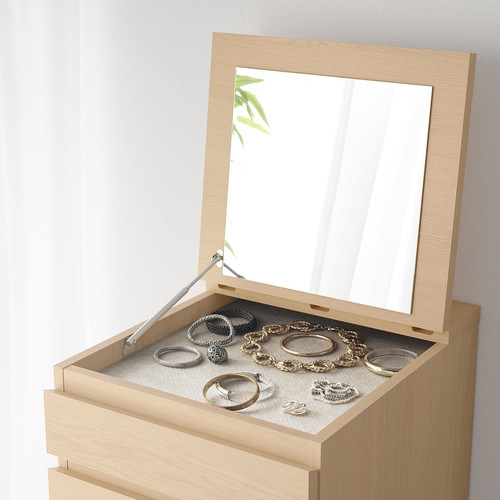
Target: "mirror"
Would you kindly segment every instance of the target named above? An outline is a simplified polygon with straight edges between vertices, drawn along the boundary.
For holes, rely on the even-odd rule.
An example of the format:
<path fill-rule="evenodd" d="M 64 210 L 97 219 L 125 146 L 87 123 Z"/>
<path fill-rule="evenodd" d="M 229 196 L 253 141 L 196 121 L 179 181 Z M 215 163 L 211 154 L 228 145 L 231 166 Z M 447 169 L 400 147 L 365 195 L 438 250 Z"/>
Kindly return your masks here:
<path fill-rule="evenodd" d="M 362 80 L 244 68 L 237 68 L 227 207 L 224 260 L 229 266 L 249 280 L 410 314 L 414 279 L 432 90 L 430 86 Z M 232 276 L 225 268 L 223 273 Z"/>

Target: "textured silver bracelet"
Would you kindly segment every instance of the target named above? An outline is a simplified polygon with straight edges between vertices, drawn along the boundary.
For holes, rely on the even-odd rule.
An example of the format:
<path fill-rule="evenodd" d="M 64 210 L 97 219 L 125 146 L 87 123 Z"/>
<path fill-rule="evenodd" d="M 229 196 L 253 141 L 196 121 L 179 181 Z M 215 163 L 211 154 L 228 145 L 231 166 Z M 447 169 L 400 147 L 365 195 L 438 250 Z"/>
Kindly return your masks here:
<path fill-rule="evenodd" d="M 184 368 L 194 366 L 202 361 L 202 355 L 199 351 L 194 348 L 187 347 L 183 346 L 165 346 L 167 347 L 162 347 L 156 350 L 154 354 L 154 359 L 159 365 L 175 368 Z M 160 358 L 160 356 L 166 353 L 174 352 L 177 351 L 189 352 L 197 355 L 197 357 L 193 360 L 181 362 L 168 362 Z"/>
<path fill-rule="evenodd" d="M 234 327 L 231 322 L 228 318 L 222 315 L 216 314 L 210 314 L 199 319 L 192 324 L 189 328 L 187 334 L 189 340 L 196 345 L 208 347 L 215 345 L 226 345 L 233 341 L 235 335 L 235 331 Z M 208 321 L 212 321 L 215 320 L 222 320 L 228 325 L 229 329 L 229 334 L 227 338 L 219 340 L 204 341 L 198 340 L 193 337 L 193 333 L 196 328 L 203 323 Z"/>
<path fill-rule="evenodd" d="M 254 379 L 259 385 L 261 387 L 260 392 L 259 401 L 264 400 L 272 396 L 275 390 L 275 386 L 272 380 L 260 373 L 252 372 L 236 372 L 236 374 L 245 375 Z M 226 398 L 226 399 L 231 400 L 234 395 L 245 395 L 250 394 L 245 392 L 235 391 L 227 389 L 222 383 L 226 384 L 232 379 L 227 379 L 222 382 L 218 382 L 215 386 L 218 392 Z"/>
<path fill-rule="evenodd" d="M 343 382 L 332 382 L 325 380 L 321 381 L 314 381 L 312 385 L 311 392 L 313 398 L 331 404 L 341 404 L 346 403 L 360 395 L 359 391 L 355 388 Z"/>
<path fill-rule="evenodd" d="M 252 313 L 242 308 L 234 306 L 226 306 L 216 310 L 211 314 L 220 314 L 230 318 L 240 318 L 246 320 L 246 323 L 234 324 L 235 332 L 236 335 L 241 335 L 253 331 L 256 325 L 256 318 Z M 207 328 L 213 333 L 221 335 L 228 335 L 229 331 L 228 327 L 224 325 L 218 325 L 211 321 L 207 321 L 206 324 Z"/>

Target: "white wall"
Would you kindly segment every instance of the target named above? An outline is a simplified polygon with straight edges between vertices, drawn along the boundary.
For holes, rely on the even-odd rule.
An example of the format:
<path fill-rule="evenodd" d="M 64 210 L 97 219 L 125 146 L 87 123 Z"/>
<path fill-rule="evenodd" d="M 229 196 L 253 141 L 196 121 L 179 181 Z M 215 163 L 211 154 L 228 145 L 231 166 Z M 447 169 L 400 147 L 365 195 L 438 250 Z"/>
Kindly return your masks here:
<path fill-rule="evenodd" d="M 496 0 L 381 0 L 317 0 L 313 3 L 299 0 L 87 0 L 80 2 L 82 145 L 84 254 L 86 259 L 85 317 L 87 334 L 91 342 L 107 337 L 148 317 L 197 272 L 211 39 L 213 31 L 475 52 L 478 57 L 454 298 L 482 305 L 472 463 L 471 500 L 490 500 L 499 489 L 500 405 L 498 377 L 500 276 L 497 250 L 500 246 L 500 168 L 500 131 L 498 115 L 500 111 L 500 9 Z"/>

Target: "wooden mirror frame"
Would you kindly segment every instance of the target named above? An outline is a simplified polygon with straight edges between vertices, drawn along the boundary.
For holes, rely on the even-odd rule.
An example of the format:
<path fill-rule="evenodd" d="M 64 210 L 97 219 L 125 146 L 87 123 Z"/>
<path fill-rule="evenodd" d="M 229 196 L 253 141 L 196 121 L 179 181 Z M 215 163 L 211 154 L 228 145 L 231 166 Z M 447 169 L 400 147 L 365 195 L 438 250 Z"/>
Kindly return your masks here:
<path fill-rule="evenodd" d="M 230 162 L 235 76 L 237 66 L 269 70 L 432 86 L 433 91 L 415 276 L 411 315 L 223 275 L 221 268 L 215 268 L 206 275 L 207 286 L 234 292 L 240 291 L 253 292 L 311 305 L 312 309 L 343 312 L 409 326 L 420 332 L 443 332 L 449 328 L 457 242 L 476 54 L 427 50 L 215 33 L 213 37 L 203 199 L 199 269 L 203 269 L 217 250 L 224 249 L 227 195 Z"/>

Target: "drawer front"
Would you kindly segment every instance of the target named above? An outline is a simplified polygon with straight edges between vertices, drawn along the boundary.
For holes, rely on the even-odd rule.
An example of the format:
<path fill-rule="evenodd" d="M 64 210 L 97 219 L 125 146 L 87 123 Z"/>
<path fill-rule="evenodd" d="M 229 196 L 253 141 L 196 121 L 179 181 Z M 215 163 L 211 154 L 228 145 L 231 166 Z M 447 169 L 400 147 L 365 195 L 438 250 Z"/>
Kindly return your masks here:
<path fill-rule="evenodd" d="M 319 472 L 309 467 L 287 461 L 174 428 L 169 427 L 159 422 L 103 405 L 55 391 L 46 391 L 45 398 L 47 447 L 49 453 L 63 457 L 112 476 L 179 499 L 256 500 L 317 500 Z"/>
<path fill-rule="evenodd" d="M 93 480 L 67 470 L 58 468 L 56 469 L 49 469 L 49 484 L 50 500 L 142 500 L 149 500 L 149 498 L 119 489 L 98 481 Z"/>

